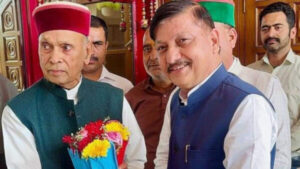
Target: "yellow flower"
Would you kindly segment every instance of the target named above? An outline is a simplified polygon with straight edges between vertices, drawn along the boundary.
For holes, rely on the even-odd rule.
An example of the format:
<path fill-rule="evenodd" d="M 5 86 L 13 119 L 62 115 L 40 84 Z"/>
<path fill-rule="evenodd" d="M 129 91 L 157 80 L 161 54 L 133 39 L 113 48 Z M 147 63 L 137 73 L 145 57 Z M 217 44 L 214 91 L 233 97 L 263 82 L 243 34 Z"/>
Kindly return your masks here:
<path fill-rule="evenodd" d="M 110 122 L 105 125 L 105 131 L 110 132 L 119 132 L 121 135 L 123 140 L 126 140 L 124 141 L 128 140 L 130 133 L 127 128 L 128 127 L 124 127 L 121 123 L 114 121 Z"/>
<path fill-rule="evenodd" d="M 83 149 L 82 154 L 82 158 L 86 158 L 84 159 L 90 158 L 105 157 L 107 156 L 107 152 L 110 147 L 110 142 L 107 140 L 102 140 L 96 139 L 90 143 Z"/>

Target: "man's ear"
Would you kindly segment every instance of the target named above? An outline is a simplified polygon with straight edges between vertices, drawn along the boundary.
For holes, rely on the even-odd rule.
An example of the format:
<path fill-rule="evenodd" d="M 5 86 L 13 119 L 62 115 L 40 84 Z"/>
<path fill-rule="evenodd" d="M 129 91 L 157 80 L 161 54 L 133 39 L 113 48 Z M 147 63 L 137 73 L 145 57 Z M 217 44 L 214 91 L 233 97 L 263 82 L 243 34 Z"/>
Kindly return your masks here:
<path fill-rule="evenodd" d="M 212 28 L 211 35 L 211 40 L 213 49 L 213 53 L 216 54 L 220 52 L 219 36 L 219 32 L 214 28 L 213 30 Z"/>
<path fill-rule="evenodd" d="M 293 39 L 295 38 L 297 31 L 296 27 L 294 26 L 295 27 L 291 28 L 290 33 L 290 38 Z"/>
<path fill-rule="evenodd" d="M 84 64 L 87 65 L 89 64 L 90 59 L 92 52 L 92 44 L 90 40 L 89 39 L 86 45 L 86 50 L 85 48 L 86 52 L 86 56 L 84 60 Z"/>
<path fill-rule="evenodd" d="M 109 42 L 107 40 L 105 43 L 105 47 L 106 51 L 107 51 L 109 44 Z"/>
<path fill-rule="evenodd" d="M 229 41 L 231 45 L 232 49 L 235 48 L 235 47 L 237 40 L 238 35 L 236 29 L 234 28 L 230 28 L 228 31 Z"/>

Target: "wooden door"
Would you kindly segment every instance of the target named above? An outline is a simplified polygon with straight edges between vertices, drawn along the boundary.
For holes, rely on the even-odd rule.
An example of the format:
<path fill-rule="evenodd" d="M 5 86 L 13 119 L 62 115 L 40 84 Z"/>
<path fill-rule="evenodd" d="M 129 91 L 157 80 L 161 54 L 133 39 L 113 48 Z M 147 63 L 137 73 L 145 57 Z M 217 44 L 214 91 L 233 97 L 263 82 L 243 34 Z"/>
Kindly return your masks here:
<path fill-rule="evenodd" d="M 21 90 L 24 88 L 23 80 L 22 61 L 21 53 L 22 38 L 20 22 L 20 16 L 19 0 L 0 0 L 0 74 L 1 74 L 11 80 L 18 89 Z"/>
<path fill-rule="evenodd" d="M 264 55 L 265 51 L 262 45 L 260 37 L 259 28 L 259 14 L 263 8 L 270 4 L 279 1 L 277 0 L 246 0 L 237 3 L 243 4 L 244 12 L 238 11 L 237 16 L 239 16 L 244 26 L 237 31 L 241 32 L 242 39 L 238 43 L 243 47 L 239 48 L 242 49 L 246 52 L 242 52 L 242 55 L 239 55 L 244 65 L 247 65 L 259 59 Z M 293 50 L 297 53 L 300 53 L 300 35 L 299 24 L 300 0 L 280 0 L 283 2 L 289 3 L 293 8 L 296 12 L 296 26 L 298 31 L 295 40 L 293 40 L 292 45 Z"/>
<path fill-rule="evenodd" d="M 109 71 L 110 71 L 123 77 L 124 77 L 134 83 L 134 70 L 132 46 L 132 41 L 131 34 L 132 36 L 131 19 L 131 6 L 128 2 L 123 4 L 124 8 L 124 20 L 126 23 L 126 30 L 124 31 L 120 31 L 120 24 L 121 18 L 117 18 L 114 22 L 113 20 L 109 18 L 105 18 L 105 20 L 108 25 L 108 39 L 109 45 L 106 58 L 106 64 L 105 64 Z"/>

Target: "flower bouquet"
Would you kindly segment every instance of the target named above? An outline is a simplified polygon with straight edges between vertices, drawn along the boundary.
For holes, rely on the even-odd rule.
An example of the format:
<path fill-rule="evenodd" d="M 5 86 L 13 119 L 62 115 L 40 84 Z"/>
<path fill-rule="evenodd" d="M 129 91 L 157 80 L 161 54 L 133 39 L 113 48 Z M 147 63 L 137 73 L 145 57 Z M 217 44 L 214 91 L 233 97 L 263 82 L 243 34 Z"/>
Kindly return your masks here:
<path fill-rule="evenodd" d="M 87 124 L 74 134 L 68 135 L 63 137 L 63 142 L 69 144 L 68 152 L 70 156 L 75 169 L 117 169 L 119 165 L 123 163 L 124 158 L 124 154 L 127 146 L 130 133 L 127 128 L 118 121 L 114 120 L 105 119 L 104 121 L 100 120 L 95 122 L 91 122 Z"/>

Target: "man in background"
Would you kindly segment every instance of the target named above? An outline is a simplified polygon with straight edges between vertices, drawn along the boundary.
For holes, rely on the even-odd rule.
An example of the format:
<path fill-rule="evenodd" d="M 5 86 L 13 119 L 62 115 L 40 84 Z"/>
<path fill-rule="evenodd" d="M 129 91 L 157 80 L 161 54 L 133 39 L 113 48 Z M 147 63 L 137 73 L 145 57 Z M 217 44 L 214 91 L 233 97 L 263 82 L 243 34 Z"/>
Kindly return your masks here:
<path fill-rule="evenodd" d="M 233 49 L 235 46 L 237 39 L 237 33 L 235 29 L 234 10 L 234 4 L 233 0 L 198 0 L 198 3 L 206 8 L 210 14 L 214 22 L 215 26 L 219 33 L 220 41 L 220 48 L 221 46 L 220 54 L 224 65 L 227 70 L 232 73 L 254 86 L 262 92 L 270 101 L 273 105 L 276 112 L 277 121 L 278 127 L 278 135 L 276 143 L 276 153 L 275 160 L 274 169 L 290 169 L 291 163 L 291 156 L 290 125 L 288 107 L 287 98 L 284 92 L 278 79 L 270 74 L 252 69 L 246 67 L 241 64 L 238 58 L 233 56 Z"/>
<path fill-rule="evenodd" d="M 2 117 L 2 114 L 4 107 L 9 100 L 18 94 L 17 88 L 7 79 L 0 74 L 0 117 Z M 0 168 L 6 169 L 5 161 L 4 156 L 3 141 L 2 128 L 2 124 L 0 127 L 1 131 L 0 132 Z"/>
<path fill-rule="evenodd" d="M 300 56 L 295 54 L 291 48 L 292 39 L 294 39 L 296 35 L 295 18 L 295 13 L 293 9 L 286 3 L 281 2 L 277 2 L 270 5 L 263 9 L 259 16 L 260 28 L 260 32 L 261 40 L 266 51 L 266 53 L 261 60 L 249 65 L 249 67 L 276 75 L 279 79 L 288 99 L 288 106 L 290 114 L 291 132 L 291 149 L 292 153 L 300 152 L 300 86 L 299 88 L 300 80 Z"/>
<path fill-rule="evenodd" d="M 133 86 L 131 82 L 125 78 L 122 77 L 118 75 L 112 73 L 108 71 L 104 65 L 107 52 L 107 50 L 109 43 L 107 40 L 108 36 L 108 28 L 104 20 L 100 18 L 95 16 L 91 16 L 91 24 L 89 36 L 89 40 L 91 41 L 92 45 L 92 54 L 88 65 L 85 65 L 82 72 L 84 77 L 94 81 L 98 81 L 108 83 L 115 87 L 122 89 L 126 94 Z"/>
<path fill-rule="evenodd" d="M 170 94 L 175 87 L 165 74 L 161 70 L 157 53 L 155 48 L 154 43 L 150 36 L 149 29 L 147 29 L 144 35 L 143 42 L 143 59 L 144 67 L 149 77 L 138 84 L 127 93 L 126 96 L 127 99 L 132 108 L 145 139 L 147 151 L 147 161 L 145 165 L 145 169 L 154 169 L 154 160 L 164 117 L 167 102 Z"/>

